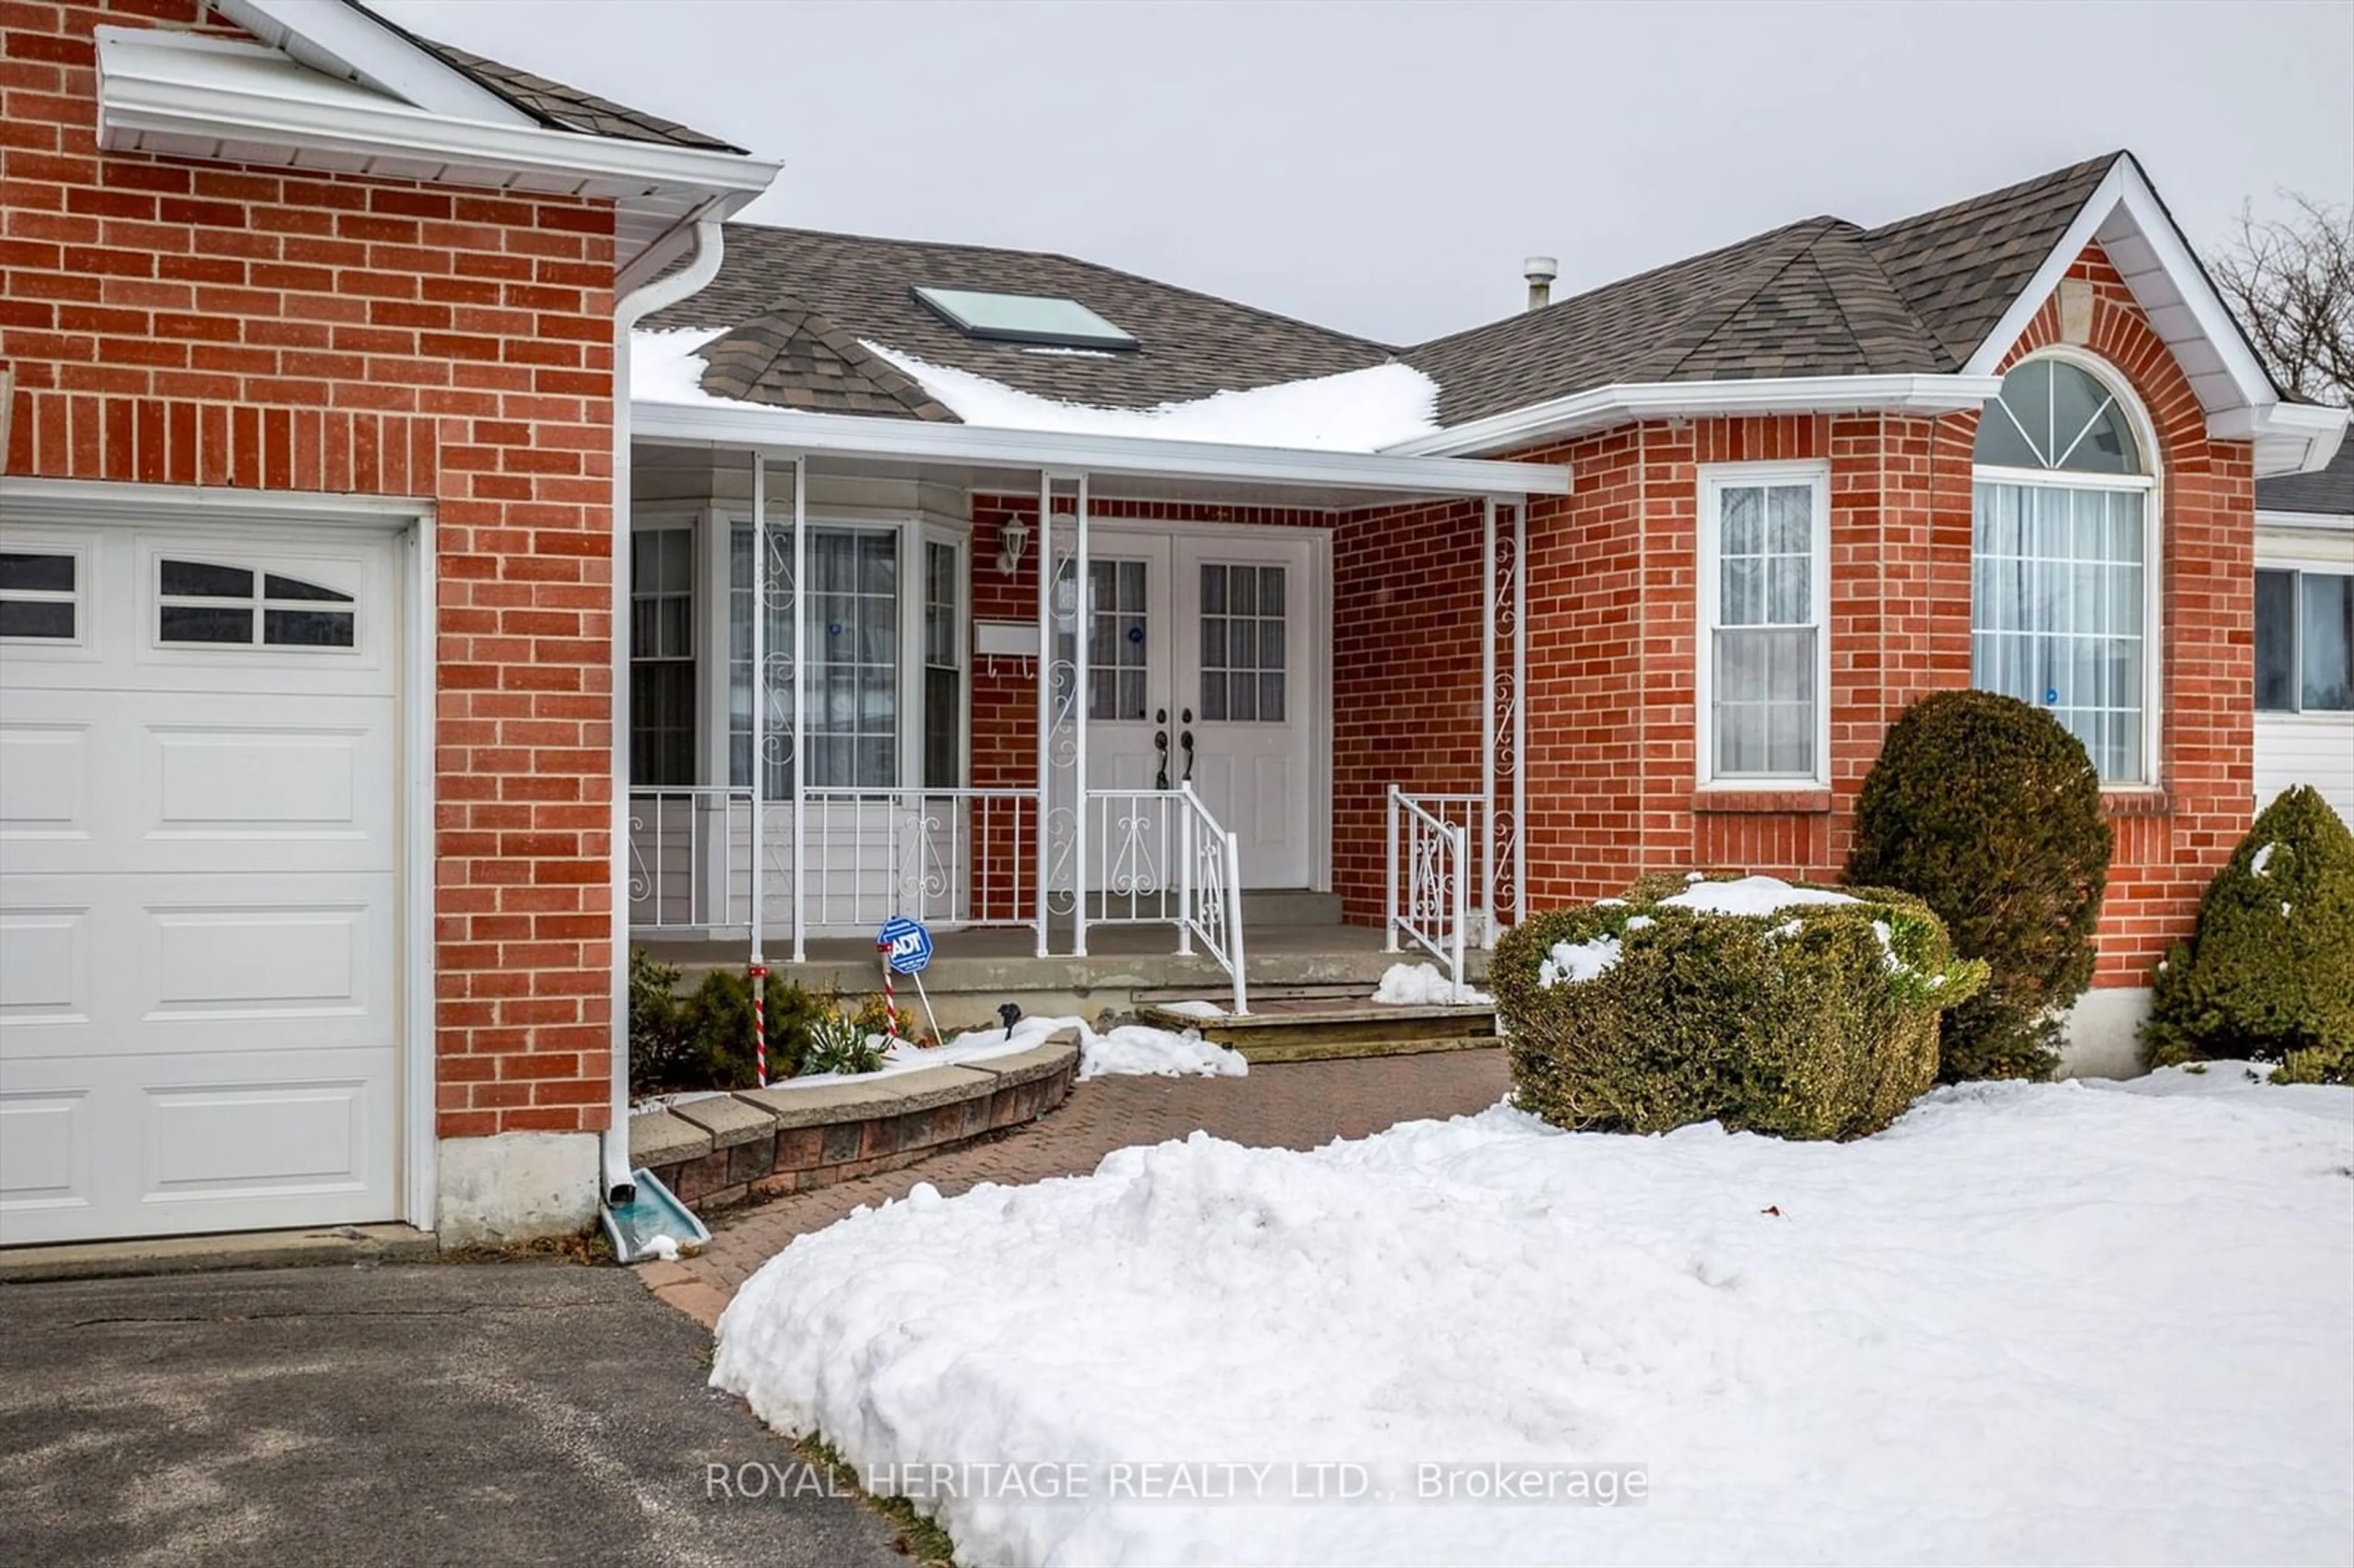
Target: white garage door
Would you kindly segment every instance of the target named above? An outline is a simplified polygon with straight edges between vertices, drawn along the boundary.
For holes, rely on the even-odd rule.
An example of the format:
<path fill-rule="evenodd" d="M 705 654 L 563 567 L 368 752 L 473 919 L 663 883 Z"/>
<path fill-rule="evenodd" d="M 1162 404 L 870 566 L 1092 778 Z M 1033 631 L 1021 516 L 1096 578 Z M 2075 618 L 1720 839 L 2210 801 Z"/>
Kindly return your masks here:
<path fill-rule="evenodd" d="M 12 518 L 0 531 L 0 1244 L 385 1220 L 396 1215 L 398 619 L 394 540 L 340 529 L 44 528 Z"/>

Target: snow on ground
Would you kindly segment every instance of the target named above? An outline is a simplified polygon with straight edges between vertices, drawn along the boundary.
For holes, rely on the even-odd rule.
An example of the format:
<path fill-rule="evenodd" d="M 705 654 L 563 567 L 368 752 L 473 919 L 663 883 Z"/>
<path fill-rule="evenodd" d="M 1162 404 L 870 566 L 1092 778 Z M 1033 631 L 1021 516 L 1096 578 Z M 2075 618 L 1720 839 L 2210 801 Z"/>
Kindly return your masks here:
<path fill-rule="evenodd" d="M 1372 999 L 1376 1004 L 1407 1006 L 1491 1005 L 1493 998 L 1466 983 L 1457 984 L 1432 963 L 1396 964 L 1387 967 Z"/>
<path fill-rule="evenodd" d="M 1065 1028 L 1076 1030 L 1082 1044 L 1079 1080 L 1115 1075 L 1245 1075 L 1247 1064 L 1238 1053 L 1204 1042 L 1190 1032 L 1181 1034 L 1140 1025 L 1123 1025 L 1100 1035 L 1079 1018 L 1023 1017 L 1011 1030 L 987 1029 L 960 1034 L 938 1046 L 923 1047 L 905 1039 L 886 1052 L 882 1068 L 867 1075 L 818 1074 L 775 1080 L 770 1088 L 790 1089 L 864 1083 L 921 1069 L 980 1061 L 1030 1050 Z"/>
<path fill-rule="evenodd" d="M 1564 1133 L 1505 1107 L 1301 1153 L 1193 1139 L 1113 1152 L 1091 1176 L 886 1204 L 799 1239 L 748 1282 L 721 1321 L 714 1378 L 784 1431 L 822 1430 L 856 1465 L 1042 1461 L 1092 1478 L 1087 1501 L 1011 1500 L 968 1470 L 934 1506 L 967 1561 L 1000 1563 L 1920 1562 L 2348 1562 L 2354 1539 L 2354 1092 L 2261 1084 L 2221 1063 L 2126 1084 L 1981 1085 L 1935 1091 L 1886 1133 L 1849 1145 L 1787 1142 L 1702 1126 L 1656 1138 Z M 1420 1462 L 1615 1462 L 1645 1467 L 1649 1502 L 1615 1509 L 1533 1504 L 1112 1502 L 1114 1462 L 1363 1464 L 1369 1486 L 1413 1498 Z"/>
<path fill-rule="evenodd" d="M 907 374 L 969 425 L 1072 434 L 1122 436 L 1292 449 L 1369 452 L 1436 430 L 1437 384 L 1421 371 L 1401 364 L 1387 364 L 1339 374 L 1139 409 L 1100 408 L 1060 401 L 1017 389 L 960 368 L 938 366 L 872 341 L 862 340 L 864 346 Z"/>

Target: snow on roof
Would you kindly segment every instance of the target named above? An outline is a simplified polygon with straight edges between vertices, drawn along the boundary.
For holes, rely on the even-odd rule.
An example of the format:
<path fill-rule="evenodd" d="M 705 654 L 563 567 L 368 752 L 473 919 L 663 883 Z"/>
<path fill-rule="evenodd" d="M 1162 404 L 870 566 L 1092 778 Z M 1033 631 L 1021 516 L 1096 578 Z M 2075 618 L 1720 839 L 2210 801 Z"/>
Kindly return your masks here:
<path fill-rule="evenodd" d="M 633 330 L 631 334 L 631 396 L 633 402 L 715 406 L 739 408 L 763 408 L 769 406 L 712 395 L 702 388 L 701 378 L 706 365 L 695 352 L 726 334 L 724 329 Z"/>
<path fill-rule="evenodd" d="M 1247 446 L 1367 453 L 1434 429 L 1437 387 L 1422 371 L 1394 364 L 1141 409 L 1106 408 L 1045 398 L 960 369 L 935 365 L 863 339 L 862 345 L 907 375 L 968 426 L 1055 433 L 1118 436 Z M 631 389 L 633 401 L 777 411 L 772 405 L 713 395 L 701 385 L 705 365 L 696 352 L 726 333 L 722 329 L 640 330 L 631 333 Z"/>
<path fill-rule="evenodd" d="M 1367 453 L 1436 429 L 1437 384 L 1425 374 L 1403 364 L 1387 364 L 1339 374 L 1140 409 L 1106 408 L 1045 398 L 959 368 L 938 366 L 863 338 L 862 345 L 906 373 L 968 425 L 1028 430 Z"/>

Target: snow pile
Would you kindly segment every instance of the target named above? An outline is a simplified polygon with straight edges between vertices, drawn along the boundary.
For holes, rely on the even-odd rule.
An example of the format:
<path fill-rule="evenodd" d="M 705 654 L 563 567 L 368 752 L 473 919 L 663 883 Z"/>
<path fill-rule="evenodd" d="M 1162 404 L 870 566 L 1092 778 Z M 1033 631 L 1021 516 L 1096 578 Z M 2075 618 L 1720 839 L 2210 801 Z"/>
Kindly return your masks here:
<path fill-rule="evenodd" d="M 1023 1052 L 1041 1044 L 1055 1031 L 1078 1021 L 1023 1018 L 1012 1030 L 988 1029 L 962 1033 L 938 1046 L 927 1047 L 903 1038 L 885 1053 L 880 1069 L 865 1074 L 809 1074 L 773 1081 L 769 1087 L 786 1090 L 863 1083 L 927 1068 L 967 1063 Z M 870 1044 L 880 1041 L 881 1036 L 868 1036 Z"/>
<path fill-rule="evenodd" d="M 2251 871 L 2253 875 L 2260 878 L 2267 875 L 2268 865 L 2278 846 L 2277 842 L 2268 842 L 2256 853 L 2251 863 Z"/>
<path fill-rule="evenodd" d="M 795 1242 L 747 1284 L 720 1323 L 714 1379 L 785 1432 L 822 1431 L 854 1465 L 1022 1461 L 1088 1467 L 1096 1487 L 1085 1502 L 965 1494 L 933 1504 L 965 1560 L 995 1563 L 2181 1562 L 2345 1563 L 2354 1518 L 2354 1092 L 2259 1084 L 2218 1065 L 2125 1086 L 1988 1084 L 1936 1091 L 1886 1133 L 1853 1143 L 1786 1142 L 1698 1126 L 1659 1139 L 1563 1133 L 1506 1108 L 1299 1153 L 1193 1139 L 1111 1153 L 1092 1176 L 869 1209 Z M 1103 1477 L 1119 1462 L 1361 1463 L 1382 1502 L 1141 1504 L 1108 1499 Z M 1414 1502 L 1417 1464 L 1603 1461 L 1647 1467 L 1649 1503 L 1622 1509 Z"/>
<path fill-rule="evenodd" d="M 1376 1004 L 1404 1006 L 1491 1006 L 1493 998 L 1466 983 L 1458 984 L 1433 965 L 1426 963 L 1400 963 L 1387 967 L 1372 999 Z"/>
<path fill-rule="evenodd" d="M 900 369 L 969 425 L 1072 434 L 1119 436 L 1304 450 L 1369 452 L 1436 430 L 1437 384 L 1418 369 L 1396 363 L 1142 409 L 1109 408 L 1068 403 L 1025 392 L 957 367 L 938 366 L 875 342 L 862 340 L 864 346 Z"/>
<path fill-rule="evenodd" d="M 1109 1075 L 1246 1075 L 1248 1063 L 1239 1053 L 1206 1041 L 1192 1031 L 1179 1033 L 1139 1024 L 1121 1025 L 1099 1035 L 1076 1019 L 1062 1022 L 1077 1024 L 1082 1033 L 1082 1059 L 1077 1077 L 1082 1081 Z"/>
<path fill-rule="evenodd" d="M 1158 1011 L 1181 1016 L 1207 1019 L 1231 1016 L 1228 1010 L 1216 1003 L 1202 1000 L 1188 1000 L 1159 1004 Z"/>
<path fill-rule="evenodd" d="M 1829 890 L 1797 887 L 1778 877 L 1754 875 L 1727 881 L 1693 881 L 1684 892 L 1659 900 L 1659 906 L 1686 909 L 1703 914 L 1745 916 L 1769 916 L 1785 908 L 1801 906 L 1847 905 L 1861 902 L 1851 895 Z"/>
<path fill-rule="evenodd" d="M 1558 984 L 1579 983 L 1595 979 L 1616 966 L 1622 955 L 1622 944 L 1618 938 L 1604 935 L 1574 944 L 1564 941 L 1554 944 L 1546 959 L 1539 963 L 1539 986 L 1550 990 Z"/>

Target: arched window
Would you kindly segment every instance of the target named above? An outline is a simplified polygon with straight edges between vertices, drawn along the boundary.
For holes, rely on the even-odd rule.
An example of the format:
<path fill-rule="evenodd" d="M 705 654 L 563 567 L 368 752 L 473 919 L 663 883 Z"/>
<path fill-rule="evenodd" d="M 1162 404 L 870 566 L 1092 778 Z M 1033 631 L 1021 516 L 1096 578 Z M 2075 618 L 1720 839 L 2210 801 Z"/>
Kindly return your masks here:
<path fill-rule="evenodd" d="M 2152 480 L 2133 412 L 2100 376 L 2064 357 L 2040 357 L 2017 366 L 1980 418 L 1974 460 L 1973 684 L 2044 706 L 2084 743 L 2105 783 L 2151 783 L 2155 640 L 2150 623 Z"/>

